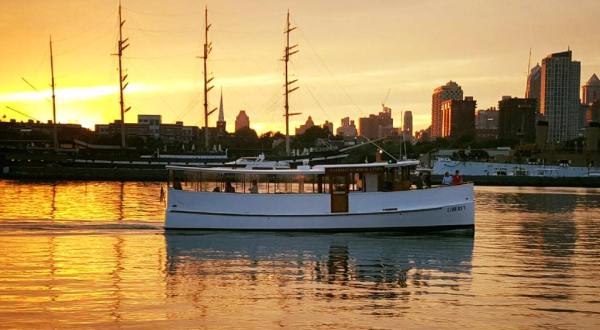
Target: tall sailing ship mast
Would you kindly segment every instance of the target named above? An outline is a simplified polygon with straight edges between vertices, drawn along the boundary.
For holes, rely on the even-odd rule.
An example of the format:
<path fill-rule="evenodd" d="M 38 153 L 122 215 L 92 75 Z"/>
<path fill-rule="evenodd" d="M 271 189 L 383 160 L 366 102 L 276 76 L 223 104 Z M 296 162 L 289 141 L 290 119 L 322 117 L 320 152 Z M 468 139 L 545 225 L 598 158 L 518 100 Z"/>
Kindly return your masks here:
<path fill-rule="evenodd" d="M 121 145 L 123 149 L 127 147 L 126 138 L 125 113 L 131 109 L 131 107 L 125 107 L 124 95 L 124 91 L 128 84 L 126 80 L 128 76 L 127 74 L 123 75 L 123 69 L 122 60 L 123 52 L 129 45 L 128 38 L 123 39 L 123 25 L 125 24 L 125 20 L 122 19 L 122 9 L 121 2 L 119 2 L 118 12 L 119 20 L 119 36 L 117 53 L 118 59 L 119 84 L 120 96 L 120 107 L 121 121 L 120 125 Z"/>
<path fill-rule="evenodd" d="M 284 32 L 286 35 L 286 45 L 284 51 L 284 55 L 283 60 L 285 64 L 285 82 L 284 86 L 285 90 L 285 102 L 284 107 L 285 111 L 284 115 L 286 120 L 285 126 L 286 132 L 285 138 L 286 148 L 286 155 L 289 156 L 290 154 L 290 148 L 289 125 L 289 117 L 292 116 L 302 114 L 298 112 L 294 113 L 289 113 L 289 94 L 298 89 L 298 86 L 291 88 L 290 87 L 292 84 L 298 81 L 298 78 L 291 81 L 289 79 L 288 64 L 290 56 L 297 53 L 299 49 L 294 49 L 299 46 L 297 44 L 290 46 L 290 32 L 296 29 L 298 27 L 292 27 L 290 21 L 290 14 L 288 9 L 286 23 L 286 28 Z"/>
<path fill-rule="evenodd" d="M 208 23 L 208 11 L 206 6 L 205 8 L 205 22 L 204 39 L 203 56 L 199 57 L 203 59 L 203 76 L 204 88 L 203 92 L 204 98 L 204 122 L 205 144 L 205 148 L 208 152 L 209 148 L 209 125 L 208 121 L 209 115 L 216 111 L 218 109 L 216 107 L 209 111 L 208 108 L 208 92 L 214 88 L 214 86 L 209 86 L 215 76 L 208 77 L 207 65 L 208 57 L 212 50 L 212 42 L 208 42 L 208 34 L 209 30 L 212 25 Z"/>
<path fill-rule="evenodd" d="M 50 58 L 51 80 L 52 100 L 53 122 L 52 120 L 53 126 L 53 146 L 55 151 L 58 151 L 59 147 L 58 140 L 58 131 L 56 115 L 56 107 L 55 86 L 54 67 L 53 56 L 52 37 L 50 36 L 49 44 L 50 52 Z"/>

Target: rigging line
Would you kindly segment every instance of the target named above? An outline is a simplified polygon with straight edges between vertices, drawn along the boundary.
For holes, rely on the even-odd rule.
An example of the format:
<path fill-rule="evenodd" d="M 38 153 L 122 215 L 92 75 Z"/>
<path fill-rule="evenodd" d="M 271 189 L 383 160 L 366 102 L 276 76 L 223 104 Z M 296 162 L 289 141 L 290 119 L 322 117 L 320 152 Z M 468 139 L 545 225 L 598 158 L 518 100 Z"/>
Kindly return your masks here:
<path fill-rule="evenodd" d="M 41 122 L 40 120 L 29 115 L 16 109 L 9 106 L 6 106 L 4 107 L 15 112 L 30 119 L 40 122 Z"/>
<path fill-rule="evenodd" d="M 199 16 L 204 14 L 204 12 L 202 11 L 186 11 L 185 14 L 181 13 L 177 13 L 173 14 L 169 13 L 152 13 L 140 11 L 136 9 L 131 9 L 131 7 L 127 7 L 123 6 L 123 8 L 127 10 L 128 14 L 130 12 L 139 15 L 150 16 L 166 18 L 181 17 L 194 17 Z"/>
<path fill-rule="evenodd" d="M 301 36 L 314 54 L 320 62 L 322 66 L 326 69 L 329 74 L 333 79 L 337 86 L 343 93 L 348 99 L 355 108 L 359 111 L 361 115 L 365 115 L 365 111 L 359 107 L 356 103 L 347 92 L 340 83 L 336 76 L 334 75 L 332 71 L 324 61 L 321 56 L 317 53 L 315 49 L 305 36 L 302 28 L 299 28 L 298 31 Z"/>
<path fill-rule="evenodd" d="M 37 88 L 31 83 L 26 79 L 23 77 L 20 78 L 30 87 L 35 91 L 41 94 L 43 94 L 44 93 Z M 49 102 L 51 102 L 51 101 L 48 97 L 44 97 L 45 100 Z"/>
<path fill-rule="evenodd" d="M 116 10 L 112 10 L 107 13 L 105 17 L 101 19 L 96 23 L 91 23 L 86 20 L 85 26 L 91 26 L 91 28 L 85 29 L 79 29 L 71 28 L 71 31 L 75 31 L 66 36 L 58 38 L 52 40 L 56 42 L 60 42 L 74 38 L 77 36 L 89 35 L 93 33 L 90 32 L 95 32 L 103 28 L 106 29 L 108 28 L 108 25 L 104 25 L 109 19 L 116 15 L 117 11 Z"/>

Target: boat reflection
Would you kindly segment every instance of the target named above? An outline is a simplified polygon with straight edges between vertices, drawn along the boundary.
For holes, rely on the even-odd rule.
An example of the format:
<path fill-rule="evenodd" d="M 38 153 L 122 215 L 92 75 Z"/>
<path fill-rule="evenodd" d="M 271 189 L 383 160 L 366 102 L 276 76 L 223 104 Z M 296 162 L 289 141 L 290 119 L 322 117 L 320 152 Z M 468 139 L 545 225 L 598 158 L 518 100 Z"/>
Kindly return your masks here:
<path fill-rule="evenodd" d="M 192 234 L 174 233 L 169 232 L 165 236 L 167 248 L 167 273 L 175 281 L 169 281 L 172 290 L 177 291 L 176 279 L 186 277 L 197 276 L 200 286 L 214 284 L 219 285 L 227 279 L 225 274 L 235 274 L 235 280 L 255 285 L 259 282 L 274 282 L 278 285 L 293 283 L 307 283 L 364 288 L 368 289 L 368 295 L 374 295 L 373 291 L 439 286 L 458 288 L 464 280 L 470 281 L 471 265 L 473 249 L 473 237 L 460 235 L 404 236 L 372 233 L 368 234 L 347 233 L 343 234 L 274 233 L 196 232 Z"/>

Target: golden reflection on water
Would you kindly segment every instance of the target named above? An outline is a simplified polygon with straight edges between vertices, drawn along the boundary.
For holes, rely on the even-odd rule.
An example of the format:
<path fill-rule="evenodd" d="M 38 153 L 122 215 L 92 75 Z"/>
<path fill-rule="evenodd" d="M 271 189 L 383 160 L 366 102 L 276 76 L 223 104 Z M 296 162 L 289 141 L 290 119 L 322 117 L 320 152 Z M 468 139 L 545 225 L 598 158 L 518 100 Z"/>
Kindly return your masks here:
<path fill-rule="evenodd" d="M 0 327 L 23 328 L 113 328 L 118 327 L 155 328 L 399 328 L 486 328 L 491 325 L 501 328 L 599 328 L 600 316 L 600 192 L 595 190 L 478 187 L 476 233 L 474 238 L 454 235 L 406 236 L 371 234 L 292 234 L 205 232 L 165 234 L 160 227 L 164 213 L 159 183 L 105 183 L 101 182 L 23 183 L 0 181 L 0 190 L 4 196 L 0 204 Z"/>
<path fill-rule="evenodd" d="M 5 197 L 0 202 L 0 219 L 37 220 L 57 220 L 61 221 L 86 220 L 120 221 L 124 220 L 147 221 L 161 221 L 164 217 L 164 202 L 160 198 L 161 183 L 129 182 L 23 182 L 0 180 L 0 190 Z"/>

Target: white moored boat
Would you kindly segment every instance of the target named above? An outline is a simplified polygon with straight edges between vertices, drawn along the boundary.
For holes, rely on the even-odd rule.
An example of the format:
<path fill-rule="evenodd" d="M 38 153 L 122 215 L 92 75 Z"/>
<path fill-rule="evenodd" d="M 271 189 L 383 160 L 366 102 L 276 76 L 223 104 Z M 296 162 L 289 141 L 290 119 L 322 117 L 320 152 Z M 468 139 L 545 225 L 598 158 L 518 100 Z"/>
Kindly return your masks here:
<path fill-rule="evenodd" d="M 411 190 L 410 173 L 418 165 L 418 161 L 401 161 L 396 163 L 381 163 L 303 166 L 293 169 L 208 168 L 169 166 L 169 185 L 165 229 L 227 230 L 344 231 L 427 230 L 474 229 L 474 211 L 473 184 L 467 184 Z"/>

